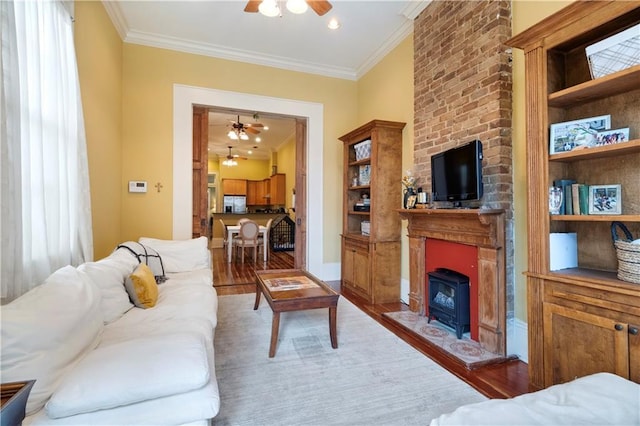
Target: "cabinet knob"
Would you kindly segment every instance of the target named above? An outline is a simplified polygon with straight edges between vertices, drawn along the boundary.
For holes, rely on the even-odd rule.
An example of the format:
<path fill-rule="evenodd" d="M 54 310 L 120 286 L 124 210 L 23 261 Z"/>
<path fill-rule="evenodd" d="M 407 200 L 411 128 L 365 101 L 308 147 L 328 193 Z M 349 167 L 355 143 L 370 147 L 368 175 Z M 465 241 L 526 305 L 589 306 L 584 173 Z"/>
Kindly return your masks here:
<path fill-rule="evenodd" d="M 616 329 L 614 330 L 620 331 L 624 329 L 623 325 L 619 324 L 615 324 L 614 328 Z"/>
<path fill-rule="evenodd" d="M 639 331 L 637 327 L 633 326 L 629 327 L 629 334 L 634 335 L 638 335 Z"/>

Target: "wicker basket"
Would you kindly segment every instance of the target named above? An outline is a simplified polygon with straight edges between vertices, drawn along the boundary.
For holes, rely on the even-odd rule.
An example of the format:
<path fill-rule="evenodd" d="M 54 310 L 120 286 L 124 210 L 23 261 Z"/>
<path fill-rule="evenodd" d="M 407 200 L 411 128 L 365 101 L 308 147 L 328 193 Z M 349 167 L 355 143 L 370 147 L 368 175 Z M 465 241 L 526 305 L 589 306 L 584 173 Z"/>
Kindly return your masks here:
<path fill-rule="evenodd" d="M 618 261 L 618 270 L 617 277 L 621 280 L 633 283 L 640 284 L 640 244 L 632 244 L 633 237 L 630 232 L 624 224 L 620 222 L 614 221 L 611 225 L 611 230 L 614 247 L 615 247 Z M 618 230 L 622 230 L 625 235 L 626 240 L 619 239 Z"/>

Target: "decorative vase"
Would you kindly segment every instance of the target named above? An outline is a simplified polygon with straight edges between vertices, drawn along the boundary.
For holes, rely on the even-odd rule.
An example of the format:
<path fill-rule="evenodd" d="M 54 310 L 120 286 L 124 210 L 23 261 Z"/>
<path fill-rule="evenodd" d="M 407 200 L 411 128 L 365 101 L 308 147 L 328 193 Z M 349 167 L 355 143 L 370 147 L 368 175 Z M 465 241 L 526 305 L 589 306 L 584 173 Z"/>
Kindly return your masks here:
<path fill-rule="evenodd" d="M 404 190 L 404 194 L 403 205 L 404 209 L 412 208 L 416 207 L 414 202 L 410 207 L 409 202 L 410 196 L 415 196 L 416 194 L 414 188 L 409 187 L 411 188 L 407 188 Z"/>

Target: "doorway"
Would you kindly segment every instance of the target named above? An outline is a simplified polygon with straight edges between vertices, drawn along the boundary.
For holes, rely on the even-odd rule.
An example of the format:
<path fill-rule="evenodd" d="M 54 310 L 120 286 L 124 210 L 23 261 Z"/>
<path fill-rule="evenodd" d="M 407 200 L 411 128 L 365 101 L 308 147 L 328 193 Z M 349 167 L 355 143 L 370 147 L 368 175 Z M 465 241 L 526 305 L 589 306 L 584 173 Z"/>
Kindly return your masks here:
<path fill-rule="evenodd" d="M 233 182 L 247 181 L 245 197 L 248 217 L 260 217 L 261 225 L 270 218 L 275 219 L 271 234 L 275 236 L 275 230 L 284 218 L 293 225 L 287 249 L 295 259 L 294 268 L 305 268 L 306 210 L 304 203 L 295 203 L 295 187 L 301 187 L 304 176 L 299 176 L 299 171 L 306 169 L 306 159 L 296 153 L 306 151 L 306 119 L 304 118 L 253 110 L 249 111 L 226 108 L 196 106 L 193 110 L 206 109 L 208 131 L 196 133 L 197 126 L 194 126 L 194 135 L 200 135 L 199 140 L 195 141 L 194 152 L 208 152 L 208 174 L 218 171 L 221 180 L 228 179 Z M 218 191 L 218 208 L 214 210 L 208 209 L 206 213 L 210 223 L 213 213 L 224 214 L 222 202 L 223 191 Z M 219 233 L 212 241 L 212 247 L 223 246 Z M 201 191 L 196 182 L 193 187 L 195 192 Z M 273 183 L 280 182 L 279 188 Z M 297 125 L 300 120 L 303 127 Z M 202 191 L 200 197 L 206 197 Z M 265 186 L 264 181 L 271 182 Z M 194 207 L 200 205 L 195 201 Z"/>
<path fill-rule="evenodd" d="M 191 209 L 193 197 L 191 185 L 192 172 L 191 168 L 192 156 L 191 138 L 192 128 L 192 109 L 194 105 L 223 108 L 234 108 L 242 110 L 254 110 L 306 119 L 306 150 L 303 155 L 306 162 L 302 185 L 297 187 L 297 192 L 304 187 L 305 193 L 322 193 L 323 171 L 323 104 L 288 99 L 225 91 L 174 84 L 174 94 L 173 185 L 173 238 L 180 239 L 191 238 Z M 304 249 L 307 254 L 306 269 L 323 280 L 323 202 L 322 197 L 313 197 L 313 209 L 309 205 L 309 197 L 296 197 L 296 203 L 302 202 L 306 215 L 306 223 L 314 225 L 308 228 L 306 241 Z"/>

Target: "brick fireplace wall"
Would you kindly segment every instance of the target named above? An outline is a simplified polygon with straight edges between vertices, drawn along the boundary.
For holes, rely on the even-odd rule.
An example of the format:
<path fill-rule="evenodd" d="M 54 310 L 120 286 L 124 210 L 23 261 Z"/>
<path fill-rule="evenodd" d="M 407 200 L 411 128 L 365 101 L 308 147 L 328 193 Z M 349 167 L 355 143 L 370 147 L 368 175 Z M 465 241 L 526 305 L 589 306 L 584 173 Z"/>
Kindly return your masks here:
<path fill-rule="evenodd" d="M 414 133 L 414 172 L 424 188 L 430 189 L 430 161 L 431 155 L 476 139 L 482 140 L 484 153 L 483 168 L 484 195 L 481 203 L 482 207 L 505 209 L 506 298 L 508 319 L 513 317 L 514 293 L 513 248 L 513 218 L 512 133 L 512 75 L 510 50 L 504 43 L 511 35 L 511 1 L 437 1 L 431 3 L 416 19 L 414 25 L 414 108 L 415 112 Z"/>

